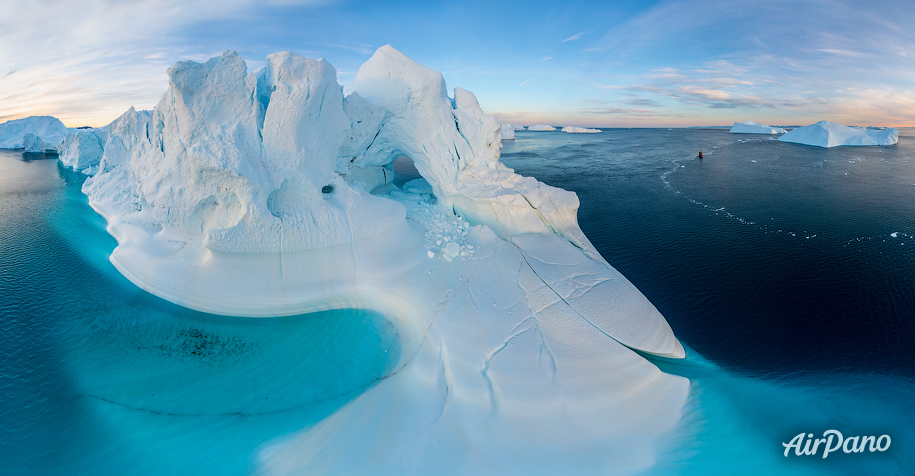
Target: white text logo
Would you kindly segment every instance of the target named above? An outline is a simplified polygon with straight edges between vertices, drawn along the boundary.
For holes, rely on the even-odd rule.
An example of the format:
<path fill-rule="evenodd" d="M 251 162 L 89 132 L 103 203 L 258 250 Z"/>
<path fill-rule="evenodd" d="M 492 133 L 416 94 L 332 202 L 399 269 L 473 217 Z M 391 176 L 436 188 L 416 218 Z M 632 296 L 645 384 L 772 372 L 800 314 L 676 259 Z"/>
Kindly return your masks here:
<path fill-rule="evenodd" d="M 879 437 L 869 436 L 861 437 L 857 436 L 844 438 L 841 432 L 832 429 L 824 432 L 822 438 L 813 439 L 814 435 L 802 433 L 796 436 L 788 443 L 782 443 L 785 448 L 784 454 L 786 458 L 793 448 L 796 456 L 815 455 L 822 448 L 822 458 L 826 458 L 831 453 L 841 449 L 845 453 L 862 453 L 866 450 L 884 452 L 890 447 L 891 439 L 889 435 L 883 435 Z"/>

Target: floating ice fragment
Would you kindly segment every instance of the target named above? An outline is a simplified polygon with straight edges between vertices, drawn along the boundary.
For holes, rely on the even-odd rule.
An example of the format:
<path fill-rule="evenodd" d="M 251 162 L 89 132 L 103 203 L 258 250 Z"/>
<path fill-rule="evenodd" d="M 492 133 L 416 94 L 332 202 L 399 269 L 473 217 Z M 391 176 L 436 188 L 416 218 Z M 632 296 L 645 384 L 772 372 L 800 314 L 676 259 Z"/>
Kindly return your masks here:
<path fill-rule="evenodd" d="M 443 257 L 449 261 L 453 260 L 456 257 L 460 254 L 460 246 L 455 242 L 450 242 L 444 248 L 443 253 Z"/>
<path fill-rule="evenodd" d="M 889 235 L 893 238 L 897 238 L 898 234 L 898 232 L 894 232 Z"/>

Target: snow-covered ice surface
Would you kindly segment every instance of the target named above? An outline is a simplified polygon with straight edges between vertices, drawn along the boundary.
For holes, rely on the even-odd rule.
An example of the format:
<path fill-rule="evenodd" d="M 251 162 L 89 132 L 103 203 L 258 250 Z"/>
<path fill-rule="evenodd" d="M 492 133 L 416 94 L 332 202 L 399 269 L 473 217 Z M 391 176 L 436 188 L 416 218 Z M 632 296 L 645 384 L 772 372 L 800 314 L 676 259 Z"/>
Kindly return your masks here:
<path fill-rule="evenodd" d="M 729 132 L 734 133 L 757 134 L 784 134 L 788 131 L 782 128 L 772 127 L 765 124 L 760 124 L 750 120 L 747 120 L 743 122 L 735 122 Z"/>
<path fill-rule="evenodd" d="M 897 144 L 898 139 L 898 129 L 870 127 L 866 128 L 846 126 L 828 121 L 821 121 L 814 124 L 795 129 L 777 139 L 784 142 L 789 142 L 820 147 L 853 146 L 881 146 Z"/>
<path fill-rule="evenodd" d="M 557 130 L 553 126 L 540 124 L 541 125 L 533 125 L 528 127 L 527 130 L 532 131 L 553 131 Z"/>
<path fill-rule="evenodd" d="M 68 130 L 60 120 L 51 116 L 33 116 L 9 121 L 0 124 L 0 149 L 24 149 L 31 152 L 57 151 L 58 143 L 67 135 Z"/>
<path fill-rule="evenodd" d="M 566 126 L 562 128 L 562 132 L 573 133 L 598 133 L 602 131 L 599 129 L 586 128 L 573 126 Z"/>
<path fill-rule="evenodd" d="M 515 140 L 515 133 L 514 135 L 515 130 L 511 124 L 503 123 L 501 125 L 501 140 Z"/>
<path fill-rule="evenodd" d="M 244 60 L 231 51 L 205 63 L 179 62 L 169 69 L 169 89 L 152 112 L 130 110 L 111 124 L 96 174 L 82 188 L 119 243 L 109 259 L 121 273 L 138 286 L 169 301 L 213 314 L 265 317 L 347 308 L 379 311 L 397 327 L 402 351 L 395 372 L 315 426 L 264 446 L 257 462 L 259 474 L 394 474 L 491 473 L 558 474 L 573 466 L 577 473 L 634 474 L 652 467 L 657 441 L 677 425 L 690 389 L 688 379 L 664 373 L 632 349 L 674 359 L 685 354 L 662 315 L 635 287 L 601 257 L 577 226 L 577 195 L 516 174 L 499 162 L 500 123 L 482 112 L 473 94 L 458 87 L 449 98 L 443 77 L 385 45 L 358 70 L 352 93 L 344 99 L 332 65 L 288 53 L 271 54 L 262 68 L 248 74 Z M 423 178 L 396 188 L 389 165 L 402 154 L 411 158 Z"/>

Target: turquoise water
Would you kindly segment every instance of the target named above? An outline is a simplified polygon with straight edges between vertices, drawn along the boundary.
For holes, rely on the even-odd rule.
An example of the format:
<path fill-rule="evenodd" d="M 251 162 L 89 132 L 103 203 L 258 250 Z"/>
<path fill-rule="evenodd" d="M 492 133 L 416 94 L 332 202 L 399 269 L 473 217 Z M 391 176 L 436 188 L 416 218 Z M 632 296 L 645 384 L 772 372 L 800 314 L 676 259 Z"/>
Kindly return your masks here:
<path fill-rule="evenodd" d="M 909 165 L 915 134 L 901 130 L 899 147 L 826 150 L 738 137 L 720 131 L 610 130 L 594 135 L 522 132 L 503 149 L 503 161 L 521 173 L 579 193 L 581 226 L 600 252 L 660 309 L 690 352 L 686 362 L 655 361 L 662 370 L 690 378 L 691 392 L 680 426 L 658 446 L 659 460 L 651 475 L 810 474 L 915 475 L 915 364 L 915 227 L 915 164 Z M 229 318 L 189 311 L 148 295 L 124 279 L 107 260 L 116 244 L 79 190 L 84 177 L 60 166 L 53 158 L 0 150 L 0 435 L 1 474 L 249 474 L 263 445 L 313 425 L 388 375 L 400 356 L 396 332 L 383 316 L 358 309 L 272 319 Z M 802 431 L 820 436 L 831 428 L 850 436 L 890 434 L 893 443 L 887 452 L 785 458 L 783 444 Z M 703 162 L 694 157 L 699 145 L 707 152 Z"/>
<path fill-rule="evenodd" d="M 271 319 L 248 319 L 209 315 L 184 309 L 144 293 L 120 276 L 106 259 L 117 243 L 104 231 L 105 221 L 92 210 L 79 190 L 83 177 L 60 166 L 56 160 L 0 151 L 0 390 L 3 396 L 0 406 L 0 464 L 5 474 L 247 474 L 261 444 L 316 423 L 390 373 L 400 356 L 395 329 L 380 315 L 367 311 L 347 310 Z"/>

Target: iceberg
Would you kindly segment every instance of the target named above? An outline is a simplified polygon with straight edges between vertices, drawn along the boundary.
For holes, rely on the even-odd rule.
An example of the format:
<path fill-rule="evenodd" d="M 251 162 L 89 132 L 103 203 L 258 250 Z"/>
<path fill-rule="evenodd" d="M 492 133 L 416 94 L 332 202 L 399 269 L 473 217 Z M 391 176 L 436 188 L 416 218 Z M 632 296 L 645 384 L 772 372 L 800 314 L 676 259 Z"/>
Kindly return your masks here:
<path fill-rule="evenodd" d="M 60 120 L 51 116 L 33 116 L 9 121 L 0 124 L 0 149 L 24 149 L 31 152 L 56 152 L 58 143 L 67 135 L 68 130 Z"/>
<path fill-rule="evenodd" d="M 782 128 L 772 127 L 764 124 L 760 124 L 749 120 L 747 120 L 741 123 L 737 122 L 734 123 L 729 132 L 733 133 L 756 134 L 784 134 L 788 131 Z"/>
<path fill-rule="evenodd" d="M 511 124 L 503 123 L 501 125 L 501 140 L 515 140 L 515 133 L 514 135 L 515 130 Z"/>
<path fill-rule="evenodd" d="M 537 125 L 529 126 L 527 130 L 532 131 L 556 131 L 555 127 L 548 125 L 544 125 L 540 124 L 542 125 Z"/>
<path fill-rule="evenodd" d="M 898 139 L 898 130 L 891 128 L 880 128 L 872 127 L 866 128 L 842 125 L 837 123 L 826 121 L 820 121 L 814 124 L 795 129 L 780 137 L 779 141 L 795 143 L 826 148 L 840 146 L 881 146 L 897 144 Z"/>
<path fill-rule="evenodd" d="M 562 128 L 562 132 L 571 133 L 598 133 L 602 131 L 599 129 L 594 129 L 572 126 L 567 126 Z"/>
<path fill-rule="evenodd" d="M 105 217 L 118 244 L 109 260 L 138 287 L 177 304 L 215 314 L 266 318 L 339 308 L 369 309 L 383 313 L 398 330 L 402 351 L 396 369 L 328 418 L 296 433 L 264 445 L 256 463 L 260 473 L 428 473 L 459 472 L 560 473 L 571 467 L 588 472 L 638 473 L 653 466 L 659 442 L 677 426 L 689 393 L 689 380 L 662 372 L 642 355 L 679 359 L 686 354 L 661 313 L 623 276 L 602 258 L 577 225 L 578 196 L 518 174 L 500 162 L 501 126 L 494 116 L 483 114 L 474 94 L 458 87 L 450 97 L 442 75 L 419 64 L 390 46 L 383 46 L 358 70 L 351 95 L 344 97 L 331 64 L 287 52 L 268 55 L 265 66 L 249 73 L 245 61 L 231 50 L 204 63 L 181 61 L 168 69 L 169 88 L 152 112 L 130 110 L 109 125 L 97 173 L 82 185 L 92 207 Z M 411 158 L 422 178 L 394 187 L 391 163 L 401 155 Z"/>
<path fill-rule="evenodd" d="M 108 136 L 107 127 L 73 130 L 66 135 L 58 147 L 59 160 L 65 165 L 77 171 L 89 170 L 98 165 L 102 158 L 104 147 Z"/>
<path fill-rule="evenodd" d="M 514 131 L 521 131 L 525 130 L 525 126 L 519 125 L 513 125 L 510 127 L 512 127 Z"/>

